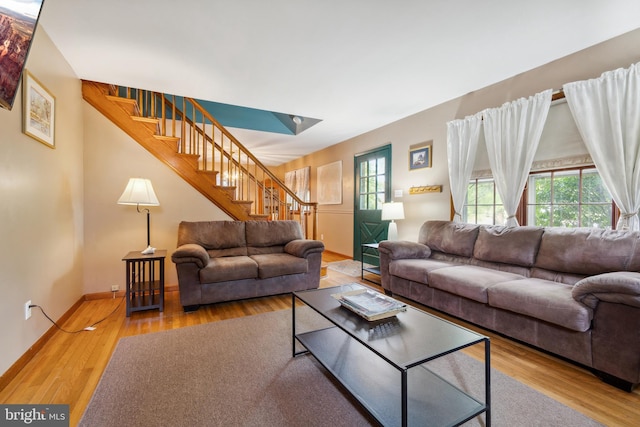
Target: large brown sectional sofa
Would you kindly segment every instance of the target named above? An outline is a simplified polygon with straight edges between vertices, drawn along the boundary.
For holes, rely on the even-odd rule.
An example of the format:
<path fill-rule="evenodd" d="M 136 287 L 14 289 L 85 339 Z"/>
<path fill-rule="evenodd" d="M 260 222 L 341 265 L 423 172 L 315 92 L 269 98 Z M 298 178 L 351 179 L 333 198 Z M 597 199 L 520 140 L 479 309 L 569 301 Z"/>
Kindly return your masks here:
<path fill-rule="evenodd" d="M 640 241 L 640 233 L 595 229 L 483 226 L 442 221 L 426 221 L 419 230 L 418 242 L 400 241 L 383 241 L 379 245 L 382 286 L 386 291 L 409 299 L 571 360 L 589 368 L 605 382 L 628 391 L 640 382 Z"/>
<path fill-rule="evenodd" d="M 185 311 L 193 311 L 203 304 L 280 294 L 319 287 L 322 252 L 325 246 L 321 241 L 304 239 L 300 224 L 295 221 L 210 221 L 190 222 L 182 221 L 178 229 L 178 248 L 172 255 L 172 261 L 176 264 L 181 303 Z"/>

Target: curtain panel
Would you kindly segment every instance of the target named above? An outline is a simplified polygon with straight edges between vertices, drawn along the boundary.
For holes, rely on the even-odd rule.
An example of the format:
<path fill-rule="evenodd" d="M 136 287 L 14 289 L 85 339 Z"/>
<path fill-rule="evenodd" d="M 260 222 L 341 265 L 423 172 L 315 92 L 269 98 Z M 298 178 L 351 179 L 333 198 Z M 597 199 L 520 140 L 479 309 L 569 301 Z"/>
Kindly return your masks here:
<path fill-rule="evenodd" d="M 549 89 L 526 99 L 522 98 L 506 104 L 499 108 L 487 109 L 483 111 L 484 127 L 484 133 L 490 165 L 494 178 L 497 191 L 502 199 L 507 216 L 506 225 L 510 227 L 518 226 L 518 222 L 515 216 L 519 200 L 526 184 L 534 157 L 548 113 L 551 102 L 552 89 Z"/>
<path fill-rule="evenodd" d="M 298 198 L 304 202 L 309 202 L 310 197 L 309 190 L 310 170 L 310 166 L 308 166 L 303 168 L 291 171 L 285 173 L 285 185 L 295 193 Z M 287 194 L 287 202 L 291 207 L 294 203 L 294 200 Z M 298 209 L 297 205 L 294 209 Z"/>
<path fill-rule="evenodd" d="M 462 212 L 467 196 L 469 181 L 472 174 L 478 146 L 478 142 L 480 135 L 480 129 L 482 122 L 482 113 L 475 114 L 464 119 L 454 120 L 447 123 L 447 148 L 450 184 L 454 209 L 454 222 L 462 222 Z"/>
<path fill-rule="evenodd" d="M 640 221 L 638 217 L 640 206 L 640 62 L 627 69 L 620 69 L 603 73 L 600 78 L 564 84 L 563 88 L 569 107 L 583 139 L 604 183 L 621 212 L 617 225 L 619 230 L 640 230 Z"/>

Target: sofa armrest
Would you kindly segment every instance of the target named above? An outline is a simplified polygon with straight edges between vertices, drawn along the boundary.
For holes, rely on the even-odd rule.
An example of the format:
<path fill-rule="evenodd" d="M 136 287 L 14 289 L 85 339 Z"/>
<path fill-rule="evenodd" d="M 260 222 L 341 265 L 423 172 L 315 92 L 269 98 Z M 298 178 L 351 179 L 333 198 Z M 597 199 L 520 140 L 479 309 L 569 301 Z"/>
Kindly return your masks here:
<path fill-rule="evenodd" d="M 206 250 L 201 246 L 197 244 L 190 243 L 179 246 L 176 250 L 172 255 L 172 261 L 177 264 L 184 263 L 196 263 L 199 268 L 204 268 L 209 262 L 210 257 Z"/>
<path fill-rule="evenodd" d="M 635 307 L 640 308 L 640 273 L 636 272 L 619 271 L 619 272 L 606 273 L 588 277 L 577 282 L 572 289 L 572 295 L 575 300 L 580 302 L 591 308 L 595 309 L 599 301 L 623 304 Z"/>
<path fill-rule="evenodd" d="M 310 254 L 315 253 L 320 253 L 324 251 L 324 246 L 323 242 L 317 240 L 297 239 L 289 242 L 285 245 L 284 250 L 287 253 L 297 257 L 303 258 L 307 258 Z"/>
<path fill-rule="evenodd" d="M 416 242 L 406 241 L 390 241 L 386 240 L 379 243 L 378 249 L 381 254 L 385 254 L 390 260 L 401 259 L 422 259 L 429 258 L 431 254 L 431 250 L 428 246 Z"/>

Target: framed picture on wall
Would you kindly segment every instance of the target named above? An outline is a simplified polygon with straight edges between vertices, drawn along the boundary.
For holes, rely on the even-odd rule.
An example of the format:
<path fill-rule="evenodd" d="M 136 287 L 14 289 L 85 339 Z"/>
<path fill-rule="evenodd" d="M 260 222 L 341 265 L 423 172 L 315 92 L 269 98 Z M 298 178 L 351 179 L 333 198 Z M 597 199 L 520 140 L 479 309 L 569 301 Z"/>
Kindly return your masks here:
<path fill-rule="evenodd" d="M 26 69 L 23 76 L 23 132 L 27 135 L 37 140 L 51 148 L 55 148 L 55 97 L 34 77 Z"/>
<path fill-rule="evenodd" d="M 20 80 L 31 46 L 44 0 L 17 1 L 13 0 L 0 0 L 0 33 L 3 37 L 0 41 L 0 107 L 11 110 L 18 91 Z"/>
<path fill-rule="evenodd" d="M 413 170 L 432 167 L 432 144 L 422 144 L 415 147 L 410 148 L 409 155 L 409 170 Z"/>
<path fill-rule="evenodd" d="M 342 204 L 342 161 L 337 161 L 332 163 L 317 167 L 317 178 L 318 188 L 317 201 L 319 205 L 323 205 Z"/>

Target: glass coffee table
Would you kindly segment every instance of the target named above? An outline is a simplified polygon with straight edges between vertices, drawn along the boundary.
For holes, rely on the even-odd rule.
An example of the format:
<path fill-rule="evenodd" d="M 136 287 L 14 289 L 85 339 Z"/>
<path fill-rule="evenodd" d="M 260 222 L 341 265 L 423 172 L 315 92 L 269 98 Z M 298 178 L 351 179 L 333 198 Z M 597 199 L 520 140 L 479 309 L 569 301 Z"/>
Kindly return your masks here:
<path fill-rule="evenodd" d="M 490 398 L 490 342 L 489 338 L 407 305 L 407 311 L 390 318 L 371 322 L 344 308 L 331 294 L 366 288 L 356 283 L 334 287 L 292 292 L 292 326 L 293 357 L 310 352 L 383 426 L 427 425 L 432 426 L 457 426 L 484 412 L 487 427 L 491 425 Z M 429 369 L 429 362 L 467 347 L 483 343 L 485 352 L 484 369 L 485 382 L 484 402 L 472 396 Z M 296 300 L 301 301 L 330 322 L 325 326 L 296 333 Z M 305 348 L 297 351 L 296 340 Z"/>

